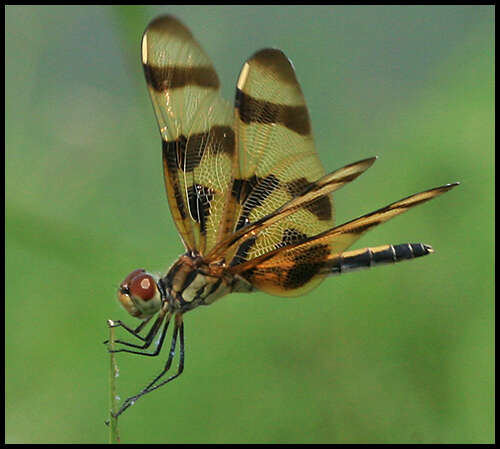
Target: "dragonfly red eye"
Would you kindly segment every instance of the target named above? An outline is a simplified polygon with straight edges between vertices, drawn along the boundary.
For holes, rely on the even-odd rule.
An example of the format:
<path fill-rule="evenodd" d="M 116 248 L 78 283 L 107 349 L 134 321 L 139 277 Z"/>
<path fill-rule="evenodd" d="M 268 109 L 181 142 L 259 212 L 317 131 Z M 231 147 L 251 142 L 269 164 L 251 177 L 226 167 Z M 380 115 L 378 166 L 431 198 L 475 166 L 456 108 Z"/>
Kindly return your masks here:
<path fill-rule="evenodd" d="M 146 273 L 142 273 L 135 276 L 129 283 L 129 291 L 132 296 L 139 298 L 144 301 L 148 301 L 155 296 L 157 289 L 155 281 L 152 276 Z"/>
<path fill-rule="evenodd" d="M 142 319 L 146 319 L 158 312 L 161 307 L 161 295 L 154 277 L 143 269 L 137 269 L 129 274 L 120 285 L 118 292 L 118 299 L 128 313 L 135 317 Z"/>
<path fill-rule="evenodd" d="M 120 287 L 123 288 L 129 288 L 132 281 L 137 275 L 142 273 L 146 273 L 147 272 L 143 269 L 137 269 L 128 274 L 127 276 L 121 284 Z"/>

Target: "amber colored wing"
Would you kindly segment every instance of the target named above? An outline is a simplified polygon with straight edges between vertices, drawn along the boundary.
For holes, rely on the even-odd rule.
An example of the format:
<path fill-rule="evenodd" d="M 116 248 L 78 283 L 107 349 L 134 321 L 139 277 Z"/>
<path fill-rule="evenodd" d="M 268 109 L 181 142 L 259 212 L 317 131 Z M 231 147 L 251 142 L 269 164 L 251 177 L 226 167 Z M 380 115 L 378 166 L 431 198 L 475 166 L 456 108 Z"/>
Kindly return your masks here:
<path fill-rule="evenodd" d="M 164 177 L 167 195 L 173 217 L 186 249 L 198 251 L 202 254 L 215 244 L 218 228 L 222 220 L 226 195 L 232 185 L 232 159 L 235 152 L 235 138 L 233 128 L 234 117 L 232 107 L 219 96 L 219 80 L 211 61 L 186 27 L 172 16 L 162 16 L 155 19 L 148 25 L 142 40 L 142 61 L 147 84 L 152 101 L 162 140 Z"/>
<path fill-rule="evenodd" d="M 228 199 L 221 237 L 219 241 L 270 214 L 288 202 L 308 191 L 325 173 L 315 150 L 308 110 L 291 62 L 279 49 L 265 49 L 256 53 L 244 63 L 237 83 L 235 105 L 235 129 L 239 160 L 236 166 L 231 195 Z M 224 255 L 226 262 L 233 264 L 252 259 L 286 244 L 296 243 L 333 227 L 333 204 L 330 194 L 325 194 L 296 211 L 292 216 L 285 217 L 262 230 L 258 236 L 250 242 L 246 241 L 243 246 L 228 248 Z"/>
<path fill-rule="evenodd" d="M 368 169 L 375 161 L 377 157 L 373 157 L 349 164 L 329 174 L 310 184 L 306 190 L 299 196 L 295 197 L 276 210 L 265 216 L 241 228 L 220 242 L 216 246 L 207 257 L 208 260 L 217 261 L 225 253 L 233 251 L 237 248 L 241 248 L 232 261 L 232 266 L 245 261 L 239 256 L 242 252 L 242 248 L 249 247 L 261 234 L 266 232 L 267 228 L 280 221 L 282 221 L 288 217 L 288 222 L 292 222 L 296 213 L 300 213 L 305 209 L 311 208 L 317 200 L 322 201 L 325 196 L 339 189 L 348 183 L 354 180 Z M 283 240 L 280 244 L 274 245 L 277 247 L 285 246 L 290 243 Z"/>
<path fill-rule="evenodd" d="M 313 288 L 328 275 L 337 274 L 357 268 L 367 267 L 382 263 L 396 262 L 426 255 L 432 252 L 432 247 L 419 243 L 413 244 L 391 245 L 344 252 L 367 231 L 375 226 L 384 222 L 455 187 L 458 183 L 438 187 L 410 196 L 371 213 L 329 230 L 300 243 L 278 249 L 232 268 L 233 273 L 240 275 L 258 289 L 278 296 L 295 296 Z"/>

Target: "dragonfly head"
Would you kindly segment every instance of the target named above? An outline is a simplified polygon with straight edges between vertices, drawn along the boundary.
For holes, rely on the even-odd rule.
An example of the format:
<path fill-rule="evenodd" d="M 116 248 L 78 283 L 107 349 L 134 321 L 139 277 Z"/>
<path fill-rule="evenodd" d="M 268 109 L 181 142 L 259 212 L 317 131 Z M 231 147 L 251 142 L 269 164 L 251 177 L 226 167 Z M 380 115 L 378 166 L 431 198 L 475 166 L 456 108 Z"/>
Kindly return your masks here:
<path fill-rule="evenodd" d="M 158 284 L 158 280 L 151 274 L 142 269 L 138 269 L 131 272 L 120 285 L 118 291 L 118 299 L 127 312 L 134 317 L 144 320 L 149 318 L 158 312 L 162 305 L 162 296 Z"/>

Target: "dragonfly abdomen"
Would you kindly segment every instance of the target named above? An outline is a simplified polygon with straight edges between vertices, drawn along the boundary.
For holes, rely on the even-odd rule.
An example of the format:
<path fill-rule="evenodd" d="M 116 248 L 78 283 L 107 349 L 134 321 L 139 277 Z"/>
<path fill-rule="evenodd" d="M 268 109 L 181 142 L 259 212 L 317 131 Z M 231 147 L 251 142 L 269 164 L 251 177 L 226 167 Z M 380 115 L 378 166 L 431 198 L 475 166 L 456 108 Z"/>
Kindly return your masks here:
<path fill-rule="evenodd" d="M 386 245 L 370 248 L 364 248 L 360 250 L 348 251 L 341 254 L 334 258 L 329 266 L 329 274 L 339 274 L 359 269 L 368 268 L 384 264 L 395 263 L 420 257 L 427 255 L 433 252 L 432 246 L 420 243 L 406 243 L 395 245 Z"/>

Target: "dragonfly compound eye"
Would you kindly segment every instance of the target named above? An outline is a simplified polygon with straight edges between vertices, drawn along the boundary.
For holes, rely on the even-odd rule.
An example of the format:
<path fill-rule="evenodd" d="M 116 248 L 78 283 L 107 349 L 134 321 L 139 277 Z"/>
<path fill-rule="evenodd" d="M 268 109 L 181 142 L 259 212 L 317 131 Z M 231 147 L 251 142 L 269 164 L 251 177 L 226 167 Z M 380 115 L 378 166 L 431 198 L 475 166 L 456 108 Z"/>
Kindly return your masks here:
<path fill-rule="evenodd" d="M 149 318 L 153 315 L 158 312 L 161 307 L 161 295 L 154 277 L 141 268 L 130 273 L 120 285 L 118 292 L 118 298 L 120 302 L 130 315 L 144 320 Z"/>
<path fill-rule="evenodd" d="M 143 301 L 148 301 L 152 299 L 155 295 L 157 291 L 156 283 L 152 276 L 146 273 L 142 273 L 133 278 L 130 283 L 129 287 L 129 291 L 132 296 L 138 298 Z"/>

